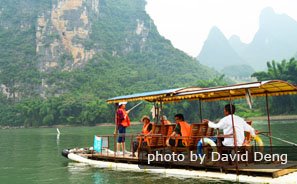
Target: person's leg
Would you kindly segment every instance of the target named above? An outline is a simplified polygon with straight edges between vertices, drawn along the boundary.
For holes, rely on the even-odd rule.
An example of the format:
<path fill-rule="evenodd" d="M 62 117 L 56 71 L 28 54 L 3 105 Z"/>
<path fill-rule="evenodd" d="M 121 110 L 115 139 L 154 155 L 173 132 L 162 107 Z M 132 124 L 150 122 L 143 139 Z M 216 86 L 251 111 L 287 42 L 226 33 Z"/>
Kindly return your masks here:
<path fill-rule="evenodd" d="M 133 148 L 132 152 L 135 153 L 137 151 L 139 144 L 139 142 L 138 141 L 134 141 L 133 144 Z"/>
<path fill-rule="evenodd" d="M 117 150 L 115 151 L 119 152 L 121 147 L 121 143 L 118 142 L 117 145 Z"/>
<path fill-rule="evenodd" d="M 123 127 L 122 132 L 123 136 L 122 137 L 122 150 L 124 154 L 126 152 L 125 147 L 125 139 L 126 127 Z"/>
<path fill-rule="evenodd" d="M 125 155 L 126 150 L 125 149 L 125 142 L 122 142 L 122 150 Z"/>
<path fill-rule="evenodd" d="M 139 142 L 138 141 L 134 141 L 133 143 L 132 150 L 132 155 L 130 155 L 135 157 L 136 156 L 135 153 L 137 151 L 139 150 L 137 150 L 139 146 Z"/>
<path fill-rule="evenodd" d="M 123 130 L 124 132 L 123 128 L 125 128 L 123 126 L 119 126 L 118 129 L 119 136 L 117 142 L 117 150 L 115 151 L 119 152 L 121 148 L 121 144 L 122 145 L 124 140 L 123 135 Z"/>
<path fill-rule="evenodd" d="M 169 139 L 169 142 L 170 146 L 173 146 L 171 147 L 175 146 L 175 139 Z"/>
<path fill-rule="evenodd" d="M 179 139 L 178 142 L 178 147 L 185 147 L 184 144 L 183 144 L 181 139 Z"/>

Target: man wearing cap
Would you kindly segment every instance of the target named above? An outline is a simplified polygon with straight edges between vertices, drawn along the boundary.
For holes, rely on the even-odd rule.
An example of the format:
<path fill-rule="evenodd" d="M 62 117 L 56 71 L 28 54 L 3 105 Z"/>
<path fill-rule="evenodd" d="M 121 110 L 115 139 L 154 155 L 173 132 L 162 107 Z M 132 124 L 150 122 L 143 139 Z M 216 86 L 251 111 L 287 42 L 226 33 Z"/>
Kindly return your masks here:
<path fill-rule="evenodd" d="M 132 156 L 135 156 L 135 154 L 134 154 L 137 150 L 139 146 L 139 142 L 141 141 L 143 145 L 147 144 L 145 136 L 149 135 L 151 132 L 153 125 L 150 121 L 150 120 L 149 116 L 146 116 L 146 115 L 142 117 L 141 120 L 143 123 L 143 125 L 141 135 L 144 136 L 144 140 L 143 137 L 139 137 L 139 140 L 134 142 L 133 143 L 133 147 Z"/>
<path fill-rule="evenodd" d="M 118 109 L 116 113 L 116 126 L 114 134 L 115 134 L 118 132 L 120 134 L 117 141 L 117 152 L 119 153 L 122 144 L 122 150 L 124 155 L 125 153 L 125 139 L 126 127 L 130 126 L 130 120 L 128 114 L 130 112 L 125 110 L 127 102 L 120 102 L 119 105 Z"/>

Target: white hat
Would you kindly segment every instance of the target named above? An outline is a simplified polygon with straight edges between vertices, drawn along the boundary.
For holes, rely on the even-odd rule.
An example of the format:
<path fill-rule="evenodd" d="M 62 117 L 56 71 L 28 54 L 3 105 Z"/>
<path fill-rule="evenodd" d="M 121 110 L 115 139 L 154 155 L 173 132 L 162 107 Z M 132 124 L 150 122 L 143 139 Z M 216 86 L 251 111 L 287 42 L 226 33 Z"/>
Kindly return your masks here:
<path fill-rule="evenodd" d="M 148 119 L 150 122 L 150 117 L 146 115 L 144 115 L 141 119 L 142 123 L 144 120 L 144 119 Z"/>
<path fill-rule="evenodd" d="M 124 105 L 128 104 L 126 103 L 128 102 L 119 102 L 119 106 Z"/>

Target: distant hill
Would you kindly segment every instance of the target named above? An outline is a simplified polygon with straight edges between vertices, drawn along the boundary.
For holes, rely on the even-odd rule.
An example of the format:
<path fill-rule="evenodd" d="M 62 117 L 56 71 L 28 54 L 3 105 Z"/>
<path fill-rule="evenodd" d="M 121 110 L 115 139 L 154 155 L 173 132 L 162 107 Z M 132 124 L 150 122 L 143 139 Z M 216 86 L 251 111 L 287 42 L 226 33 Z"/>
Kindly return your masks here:
<path fill-rule="evenodd" d="M 259 29 L 256 34 L 253 40 L 242 52 L 238 52 L 248 63 L 258 70 L 266 69 L 266 62 L 273 60 L 280 61 L 284 59 L 289 59 L 294 56 L 297 51 L 297 23 L 295 20 L 284 14 L 277 14 L 270 8 L 265 8 L 262 12 L 260 16 L 260 20 Z M 241 48 L 237 48 L 237 50 Z"/>
<path fill-rule="evenodd" d="M 255 35 L 251 43 L 247 44 L 243 43 L 238 36 L 234 35 L 227 41 L 223 34 L 219 30 L 219 28 L 213 28 L 210 32 L 208 37 L 200 53 L 197 58 L 201 63 L 215 68 L 219 70 L 227 66 L 246 64 L 253 68 L 257 71 L 266 69 L 266 63 L 273 60 L 280 61 L 284 59 L 289 59 L 297 55 L 297 21 L 284 14 L 276 14 L 272 8 L 266 8 L 262 10 L 259 20 L 259 29 Z"/>
<path fill-rule="evenodd" d="M 236 52 L 231 46 L 228 41 L 223 34 L 217 27 L 213 27 L 210 31 L 210 32 L 197 59 L 203 64 L 214 68 L 218 70 L 220 70 L 227 66 L 234 65 L 239 65 L 246 64 L 246 63 Z"/>
<path fill-rule="evenodd" d="M 244 79 L 248 79 L 251 75 L 251 74 L 255 72 L 255 70 L 249 65 L 229 65 L 231 66 L 227 66 L 222 69 L 221 72 L 227 75 L 228 76 L 235 78 Z"/>
<path fill-rule="evenodd" d="M 248 46 L 248 44 L 243 43 L 237 35 L 233 35 L 228 39 L 230 40 L 228 40 L 231 47 L 235 50 L 237 54 L 240 54 L 244 52 Z"/>

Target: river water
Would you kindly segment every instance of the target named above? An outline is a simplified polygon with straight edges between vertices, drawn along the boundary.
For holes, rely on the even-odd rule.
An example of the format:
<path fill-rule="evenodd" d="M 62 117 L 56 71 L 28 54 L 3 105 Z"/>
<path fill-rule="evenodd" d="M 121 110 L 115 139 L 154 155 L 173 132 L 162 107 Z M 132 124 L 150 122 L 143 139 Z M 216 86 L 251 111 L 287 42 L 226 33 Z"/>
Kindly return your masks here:
<path fill-rule="evenodd" d="M 1 150 L 0 163 L 0 183 L 7 184 L 11 183 L 15 184 L 19 183 L 23 184 L 30 183 L 46 184 L 57 183 L 69 184 L 80 183 L 92 184 L 111 183 L 140 183 L 144 184 L 153 183 L 182 183 L 224 183 L 227 181 L 216 180 L 212 180 L 205 178 L 185 178 L 165 177 L 161 175 L 155 174 L 140 173 L 116 171 L 111 170 L 94 168 L 73 162 L 61 156 L 61 152 L 64 148 L 85 147 L 92 146 L 94 134 L 109 134 L 113 133 L 113 127 L 105 126 L 98 126 L 96 127 L 68 127 L 60 128 L 61 135 L 58 140 L 56 128 L 41 128 L 19 129 L 10 129 L 0 130 L 0 146 Z M 281 138 L 293 142 L 297 142 L 296 134 L 297 126 L 297 121 L 272 121 L 272 128 L 273 136 Z M 268 130 L 266 122 L 254 122 L 253 126 L 257 129 L 264 131 Z M 128 131 L 132 132 L 136 132 L 141 129 L 140 125 L 130 127 Z M 283 145 L 283 143 L 278 141 L 273 140 L 273 145 Z M 262 137 L 266 145 L 269 140 Z"/>

